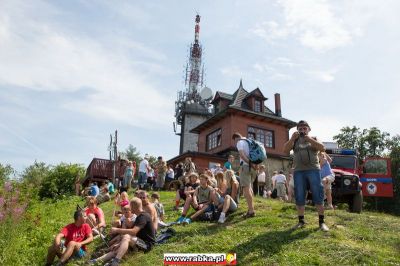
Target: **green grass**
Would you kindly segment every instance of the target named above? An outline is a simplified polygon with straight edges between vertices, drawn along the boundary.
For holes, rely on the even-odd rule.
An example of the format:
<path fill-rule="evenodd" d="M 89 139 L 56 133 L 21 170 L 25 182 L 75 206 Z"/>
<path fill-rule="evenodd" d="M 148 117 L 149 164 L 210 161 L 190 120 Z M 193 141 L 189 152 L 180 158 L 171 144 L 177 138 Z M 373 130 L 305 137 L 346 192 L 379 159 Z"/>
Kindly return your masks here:
<path fill-rule="evenodd" d="M 327 234 L 318 230 L 318 217 L 314 207 L 306 207 L 306 217 L 307 227 L 294 231 L 290 229 L 297 221 L 295 205 L 272 200 L 266 200 L 258 197 L 254 200 L 257 216 L 246 220 L 240 217 L 246 210 L 243 197 L 238 211 L 230 215 L 224 225 L 206 222 L 195 222 L 187 226 L 175 226 L 177 233 L 168 243 L 154 247 L 152 251 L 145 254 L 140 252 L 128 254 L 121 265 L 163 265 L 163 254 L 167 252 L 192 253 L 226 253 L 230 251 L 237 252 L 238 265 L 400 265 L 400 218 L 390 215 L 372 212 L 364 212 L 360 214 L 349 213 L 345 210 L 326 211 L 326 222 L 331 229 Z M 5 230 L 6 226 L 1 224 L 0 233 L 0 265 L 44 265 L 48 245 L 52 243 L 53 236 L 59 231 L 61 227 L 72 221 L 72 215 L 77 203 L 83 202 L 75 197 L 70 199 L 55 203 L 47 202 L 38 202 L 30 206 L 27 218 L 19 223 L 13 224 L 13 230 Z M 166 220 L 171 221 L 178 219 L 179 213 L 172 211 L 174 195 L 172 192 L 161 192 L 161 198 L 167 211 Z M 105 213 L 107 222 L 111 219 L 113 208 L 112 201 L 101 205 Z M 96 239 L 95 243 L 88 245 L 91 251 L 101 244 L 101 239 Z M 70 264 L 85 264 L 78 261 Z"/>

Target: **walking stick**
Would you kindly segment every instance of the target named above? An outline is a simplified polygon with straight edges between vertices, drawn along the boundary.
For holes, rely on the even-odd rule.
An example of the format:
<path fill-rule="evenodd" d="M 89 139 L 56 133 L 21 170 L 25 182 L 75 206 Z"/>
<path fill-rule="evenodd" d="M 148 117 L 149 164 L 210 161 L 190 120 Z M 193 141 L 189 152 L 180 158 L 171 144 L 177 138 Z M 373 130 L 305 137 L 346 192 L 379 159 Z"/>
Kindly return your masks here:
<path fill-rule="evenodd" d="M 112 214 L 111 223 L 113 222 L 114 218 L 115 215 L 116 207 L 118 204 L 118 200 L 120 197 L 120 195 L 118 191 L 117 193 L 114 200 L 114 205 Z"/>
<path fill-rule="evenodd" d="M 106 245 L 108 248 L 109 246 L 109 245 L 107 241 L 105 236 L 99 231 L 99 235 L 100 237 Z M 87 221 L 89 221 L 89 225 L 93 228 L 95 227 L 92 221 L 90 220 L 92 219 L 87 218 Z M 80 204 L 77 204 L 77 208 L 79 211 L 83 211 L 83 209 L 78 205 Z"/>

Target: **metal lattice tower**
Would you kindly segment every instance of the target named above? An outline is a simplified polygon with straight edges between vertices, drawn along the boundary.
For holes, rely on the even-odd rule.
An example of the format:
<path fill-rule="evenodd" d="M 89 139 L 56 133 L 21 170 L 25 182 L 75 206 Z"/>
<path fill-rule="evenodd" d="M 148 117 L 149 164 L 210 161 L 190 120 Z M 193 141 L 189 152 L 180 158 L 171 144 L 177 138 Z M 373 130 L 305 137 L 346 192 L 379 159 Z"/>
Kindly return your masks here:
<path fill-rule="evenodd" d="M 178 91 L 177 99 L 175 103 L 175 113 L 176 123 L 174 123 L 174 130 L 176 134 L 181 136 L 181 145 L 180 152 L 188 150 L 196 150 L 194 143 L 197 135 L 190 133 L 190 129 L 192 128 L 206 119 L 210 116 L 209 104 L 211 99 L 211 95 L 207 97 L 207 93 L 202 93 L 204 90 L 203 86 L 204 80 L 204 67 L 202 63 L 202 54 L 203 50 L 199 40 L 200 28 L 200 15 L 197 14 L 195 20 L 195 31 L 194 42 L 191 44 L 188 61 L 186 65 L 185 76 L 185 91 Z M 177 125 L 181 126 L 180 133 L 177 133 Z M 211 92 L 209 88 L 205 89 L 207 90 Z"/>

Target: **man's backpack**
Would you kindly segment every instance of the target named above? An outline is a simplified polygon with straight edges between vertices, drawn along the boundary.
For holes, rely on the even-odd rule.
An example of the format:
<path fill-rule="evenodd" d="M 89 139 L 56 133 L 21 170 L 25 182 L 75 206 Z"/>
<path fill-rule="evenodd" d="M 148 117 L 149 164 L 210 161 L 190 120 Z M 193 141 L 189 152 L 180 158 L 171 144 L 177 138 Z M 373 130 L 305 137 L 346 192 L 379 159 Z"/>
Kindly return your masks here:
<path fill-rule="evenodd" d="M 263 162 L 267 157 L 265 149 L 263 144 L 259 142 L 252 139 L 246 139 L 247 142 L 249 146 L 249 159 L 251 163 L 255 164 L 259 164 Z"/>

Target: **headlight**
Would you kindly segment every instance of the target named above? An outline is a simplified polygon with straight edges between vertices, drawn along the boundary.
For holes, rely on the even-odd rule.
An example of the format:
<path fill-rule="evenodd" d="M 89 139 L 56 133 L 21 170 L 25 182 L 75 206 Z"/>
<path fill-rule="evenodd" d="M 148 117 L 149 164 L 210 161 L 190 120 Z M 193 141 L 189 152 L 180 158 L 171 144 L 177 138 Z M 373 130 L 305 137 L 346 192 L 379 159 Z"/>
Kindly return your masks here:
<path fill-rule="evenodd" d="M 344 181 L 344 185 L 349 186 L 351 184 L 351 180 L 346 178 L 347 179 L 344 179 L 343 183 Z"/>

